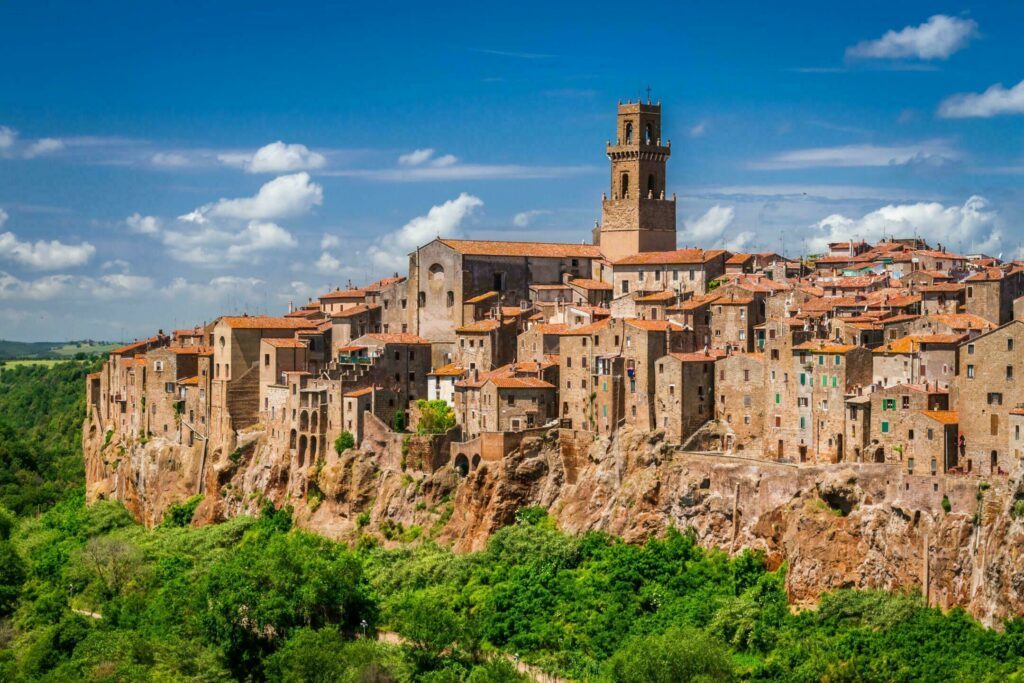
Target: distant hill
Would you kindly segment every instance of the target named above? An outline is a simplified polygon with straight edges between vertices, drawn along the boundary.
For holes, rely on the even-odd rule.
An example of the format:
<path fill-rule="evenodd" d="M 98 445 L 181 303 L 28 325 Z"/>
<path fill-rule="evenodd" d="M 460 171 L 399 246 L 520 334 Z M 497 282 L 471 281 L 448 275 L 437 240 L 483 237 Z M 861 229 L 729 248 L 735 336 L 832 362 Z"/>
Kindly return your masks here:
<path fill-rule="evenodd" d="M 70 358 L 81 352 L 89 355 L 106 353 L 121 345 L 114 342 L 101 342 L 90 340 L 81 340 L 65 342 L 23 342 L 0 340 L 0 360 L 21 359 L 55 359 Z"/>

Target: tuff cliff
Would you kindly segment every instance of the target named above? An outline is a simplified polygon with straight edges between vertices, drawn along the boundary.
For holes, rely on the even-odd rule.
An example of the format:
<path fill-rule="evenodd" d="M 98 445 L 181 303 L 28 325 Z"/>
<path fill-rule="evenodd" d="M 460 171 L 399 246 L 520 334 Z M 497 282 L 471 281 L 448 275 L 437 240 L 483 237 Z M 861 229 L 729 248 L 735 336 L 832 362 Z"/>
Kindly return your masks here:
<path fill-rule="evenodd" d="M 1004 617 L 1024 613 L 1024 519 L 1012 514 L 1013 504 L 1024 496 L 1019 474 L 996 481 L 906 474 L 890 464 L 794 466 L 729 456 L 683 452 L 665 442 L 660 433 L 622 432 L 613 442 L 554 431 L 525 443 L 501 461 L 483 461 L 464 477 L 452 467 L 438 464 L 437 449 L 419 438 L 382 433 L 365 441 L 362 449 L 333 454 L 303 470 L 292 467 L 289 453 L 276 451 L 262 431 L 240 433 L 236 443 L 212 453 L 200 442 L 189 448 L 159 440 L 142 443 L 84 435 L 89 499 L 118 498 L 145 524 L 159 523 L 168 507 L 200 492 L 205 494 L 193 522 L 200 524 L 258 510 L 264 501 L 292 505 L 299 525 L 334 538 L 354 541 L 366 533 L 391 544 L 429 537 L 463 552 L 481 548 L 490 534 L 513 521 L 519 507 L 545 506 L 568 533 L 599 529 L 637 543 L 672 526 L 693 528 L 701 543 L 735 553 L 746 547 L 762 550 L 774 567 L 786 561 L 788 593 L 795 604 L 811 604 L 821 592 L 847 587 L 919 590 L 926 581 L 930 603 L 947 608 L 960 605 L 987 624 L 997 625 Z"/>

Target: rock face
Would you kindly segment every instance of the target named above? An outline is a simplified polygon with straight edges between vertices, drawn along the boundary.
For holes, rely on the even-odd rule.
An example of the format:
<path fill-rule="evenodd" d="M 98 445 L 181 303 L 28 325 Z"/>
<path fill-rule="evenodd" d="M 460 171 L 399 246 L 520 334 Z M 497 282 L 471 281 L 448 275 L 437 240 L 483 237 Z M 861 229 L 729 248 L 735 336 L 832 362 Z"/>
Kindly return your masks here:
<path fill-rule="evenodd" d="M 692 528 L 701 544 L 734 553 L 748 547 L 764 552 L 771 566 L 788 565 L 787 588 L 794 604 L 812 604 L 821 592 L 850 587 L 919 590 L 927 583 L 930 603 L 945 608 L 962 606 L 988 625 L 997 625 L 1007 616 L 1024 614 L 1024 521 L 1010 513 L 1016 500 L 1024 498 L 1020 475 L 987 482 L 963 477 L 910 475 L 887 463 L 797 466 L 729 456 L 684 452 L 664 442 L 661 433 L 621 432 L 613 442 L 554 431 L 529 442 L 499 462 L 483 462 L 464 478 L 448 465 L 432 471 L 411 468 L 407 441 L 372 441 L 298 471 L 288 453 L 275 452 L 260 431 L 240 434 L 231 451 L 220 447 L 210 459 L 201 443 L 189 448 L 156 440 L 147 443 L 84 441 L 89 499 L 118 498 L 145 524 L 158 524 L 169 506 L 203 492 L 194 525 L 258 511 L 265 501 L 293 506 L 297 524 L 332 538 L 352 541 L 367 533 L 389 544 L 429 537 L 463 552 L 480 549 L 492 532 L 513 522 L 519 507 L 538 505 L 548 509 L 562 529 L 573 534 L 598 529 L 638 543 L 671 527 Z"/>

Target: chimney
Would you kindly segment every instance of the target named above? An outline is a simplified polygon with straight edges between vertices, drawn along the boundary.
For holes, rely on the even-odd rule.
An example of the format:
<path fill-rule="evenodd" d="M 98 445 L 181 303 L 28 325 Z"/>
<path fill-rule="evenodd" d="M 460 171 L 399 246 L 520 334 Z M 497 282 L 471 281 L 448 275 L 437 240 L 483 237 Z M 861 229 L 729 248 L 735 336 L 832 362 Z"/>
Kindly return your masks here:
<path fill-rule="evenodd" d="M 293 300 L 289 299 L 288 304 L 288 313 L 292 313 L 294 310 L 294 305 Z"/>

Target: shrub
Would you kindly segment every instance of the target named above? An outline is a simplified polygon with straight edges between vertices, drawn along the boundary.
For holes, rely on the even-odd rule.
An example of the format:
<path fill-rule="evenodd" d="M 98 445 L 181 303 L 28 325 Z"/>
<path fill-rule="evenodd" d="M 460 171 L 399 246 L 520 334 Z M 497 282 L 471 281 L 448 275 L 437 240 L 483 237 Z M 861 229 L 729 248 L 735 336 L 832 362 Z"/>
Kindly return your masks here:
<path fill-rule="evenodd" d="M 193 518 L 195 510 L 204 498 L 203 494 L 198 494 L 181 503 L 176 504 L 169 507 L 165 513 L 161 526 L 166 528 L 181 527 L 186 527 L 190 525 Z"/>
<path fill-rule="evenodd" d="M 941 502 L 942 509 L 947 513 L 951 512 L 951 504 L 949 499 L 947 495 L 944 495 Z"/>
<path fill-rule="evenodd" d="M 456 422 L 454 412 L 450 406 L 443 400 L 428 400 L 422 399 L 417 402 L 417 406 L 420 411 L 420 415 L 417 425 L 417 434 L 443 434 L 454 427 Z"/>
<path fill-rule="evenodd" d="M 334 446 L 337 453 L 340 454 L 347 450 L 355 447 L 355 440 L 353 435 L 347 431 L 342 431 L 335 441 Z"/>
<path fill-rule="evenodd" d="M 405 432 L 406 421 L 404 412 L 400 410 L 394 413 L 392 421 L 392 429 L 396 432 Z"/>
<path fill-rule="evenodd" d="M 1011 515 L 1014 519 L 1018 519 L 1024 516 L 1024 499 L 1020 500 L 1016 500 L 1013 504 L 1011 508 Z"/>

